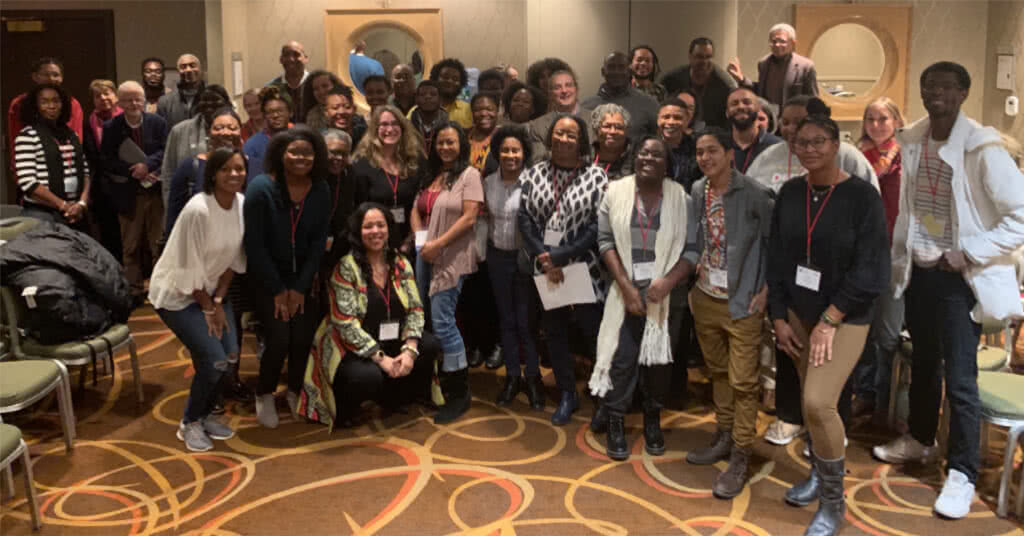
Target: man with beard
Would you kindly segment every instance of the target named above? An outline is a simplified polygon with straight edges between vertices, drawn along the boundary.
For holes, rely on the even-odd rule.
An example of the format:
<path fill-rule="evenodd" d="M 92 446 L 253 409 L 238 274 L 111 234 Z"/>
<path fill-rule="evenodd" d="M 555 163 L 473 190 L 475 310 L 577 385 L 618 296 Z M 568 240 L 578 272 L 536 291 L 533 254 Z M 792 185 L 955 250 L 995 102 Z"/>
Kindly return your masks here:
<path fill-rule="evenodd" d="M 143 60 L 141 65 L 142 73 L 142 84 L 145 94 L 145 113 L 157 113 L 158 103 L 159 99 L 171 91 L 164 84 L 165 78 L 164 69 L 165 65 L 162 59 L 155 57 L 151 57 Z"/>
<path fill-rule="evenodd" d="M 660 67 L 657 56 L 652 47 L 648 45 L 638 45 L 630 50 L 630 69 L 632 76 L 632 87 L 654 99 L 659 103 L 665 99 L 666 91 L 664 85 L 655 81 L 656 77 L 660 72 Z"/>
<path fill-rule="evenodd" d="M 760 107 L 760 103 L 756 94 L 750 88 L 741 87 L 731 91 L 728 95 L 727 102 L 727 116 L 731 124 L 732 136 L 736 146 L 734 156 L 734 165 L 738 171 L 744 174 L 751 164 L 761 152 L 771 145 L 782 142 L 781 138 L 757 128 L 756 121 Z"/>
<path fill-rule="evenodd" d="M 600 71 L 605 81 L 599 89 L 597 95 L 585 99 L 581 104 L 581 108 L 585 110 L 587 114 L 601 104 L 612 103 L 620 105 L 630 113 L 631 119 L 627 132 L 628 139 L 635 142 L 645 135 L 655 133 L 657 128 L 657 120 L 658 104 L 649 96 L 632 87 L 628 58 L 624 53 L 617 51 L 608 54 Z"/>
<path fill-rule="evenodd" d="M 202 78 L 201 63 L 197 56 L 187 53 L 179 57 L 176 64 L 179 75 L 179 81 L 176 89 L 159 98 L 157 108 L 157 114 L 164 118 L 169 128 L 173 129 L 175 125 L 194 116 L 195 112 L 193 104 L 197 96 L 201 91 L 204 85 Z"/>
<path fill-rule="evenodd" d="M 441 101 L 441 106 L 448 114 L 450 120 L 457 122 L 467 132 L 472 126 L 472 116 L 470 104 L 457 98 L 468 82 L 468 74 L 462 62 L 454 58 L 445 58 L 433 66 L 430 73 L 430 79 L 437 84 Z"/>
<path fill-rule="evenodd" d="M 302 100 L 302 85 L 309 75 L 309 71 L 305 69 L 309 59 L 303 45 L 296 41 L 290 41 L 281 47 L 279 61 L 284 71 L 281 75 L 272 80 L 268 85 L 275 85 L 288 94 L 292 105 L 292 113 L 291 122 L 296 123 L 303 122 L 306 118 L 297 116 L 305 109 Z"/>
<path fill-rule="evenodd" d="M 412 108 L 416 105 L 416 95 L 417 87 L 414 73 L 412 67 L 406 64 L 398 64 L 392 69 L 391 76 L 392 95 L 388 102 L 396 107 L 404 114 L 408 114 Z"/>
<path fill-rule="evenodd" d="M 677 68 L 667 73 L 661 80 L 669 95 L 677 95 L 684 91 L 690 91 L 699 99 L 698 114 L 694 119 L 695 122 L 702 122 L 707 125 L 728 128 L 728 121 L 726 117 L 726 103 L 729 92 L 737 87 L 737 83 L 721 68 L 713 63 L 714 46 L 712 40 L 706 37 L 696 37 L 689 45 L 689 64 Z"/>
<path fill-rule="evenodd" d="M 814 61 L 794 52 L 796 36 L 795 30 L 790 24 L 780 23 L 770 28 L 769 35 L 771 53 L 763 57 L 757 64 L 758 81 L 754 82 L 743 76 L 738 58 L 733 58 L 727 68 L 729 75 L 740 85 L 750 88 L 780 108 L 790 98 L 802 94 L 818 96 L 819 92 Z"/>

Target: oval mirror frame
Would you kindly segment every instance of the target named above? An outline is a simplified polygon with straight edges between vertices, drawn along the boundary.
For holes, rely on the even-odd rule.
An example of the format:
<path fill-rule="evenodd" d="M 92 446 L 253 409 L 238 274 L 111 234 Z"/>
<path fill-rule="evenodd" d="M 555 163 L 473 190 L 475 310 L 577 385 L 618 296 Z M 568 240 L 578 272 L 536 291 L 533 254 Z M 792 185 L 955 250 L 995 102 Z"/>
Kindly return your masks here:
<path fill-rule="evenodd" d="M 838 98 L 823 92 L 819 95 L 825 103 L 832 108 L 832 119 L 839 121 L 861 121 L 865 106 L 880 96 L 888 96 L 902 109 L 906 109 L 907 89 L 907 71 L 909 64 L 909 49 L 911 26 L 911 7 L 907 5 L 861 4 L 852 5 L 834 4 L 796 4 L 795 9 L 795 27 L 797 34 L 796 53 L 809 57 L 817 41 L 829 29 L 844 23 L 854 23 L 865 27 L 871 31 L 881 44 L 884 55 L 883 69 L 878 81 L 871 89 L 864 93 L 850 98 Z"/>

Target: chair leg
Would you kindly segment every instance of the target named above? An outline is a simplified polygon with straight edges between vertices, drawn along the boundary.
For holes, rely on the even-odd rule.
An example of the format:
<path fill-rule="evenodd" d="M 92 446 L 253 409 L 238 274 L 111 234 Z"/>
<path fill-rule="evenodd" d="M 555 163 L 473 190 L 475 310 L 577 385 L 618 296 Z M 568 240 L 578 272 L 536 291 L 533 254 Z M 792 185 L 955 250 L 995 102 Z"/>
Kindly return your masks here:
<path fill-rule="evenodd" d="M 62 426 L 64 434 L 66 447 L 66 450 L 69 454 L 73 447 L 73 441 L 76 435 L 75 418 L 69 383 L 70 382 L 67 370 L 63 363 L 56 361 L 59 369 L 61 380 L 57 388 L 57 392 Z"/>
<path fill-rule="evenodd" d="M 3 469 L 4 476 L 3 480 L 9 494 L 9 498 L 13 499 L 16 495 L 13 477 L 13 472 L 10 464 Z"/>
<path fill-rule="evenodd" d="M 1021 438 L 1021 434 L 1024 433 L 1024 425 L 1011 428 L 1008 432 L 1007 443 L 1004 454 L 1004 461 L 1000 481 L 997 502 L 997 516 L 1004 519 L 1007 515 L 1009 497 L 1009 486 L 1013 471 L 1013 461 L 1016 450 Z M 1020 513 L 1021 496 L 1024 492 L 1024 488 L 1018 492 L 1018 516 Z"/>
<path fill-rule="evenodd" d="M 900 376 L 902 372 L 902 357 L 894 354 L 891 373 L 890 388 L 888 411 L 888 425 L 890 429 L 895 429 L 897 399 L 900 383 Z"/>
<path fill-rule="evenodd" d="M 136 344 L 133 337 L 129 336 L 129 346 L 131 363 L 138 400 L 141 405 L 144 401 L 144 396 L 141 378 Z"/>
<path fill-rule="evenodd" d="M 26 490 L 26 495 L 30 506 L 34 530 L 38 530 L 42 527 L 41 516 L 39 510 L 37 497 L 34 483 L 28 446 L 22 441 L 21 446 L 23 450 L 21 458 L 24 466 L 24 474 Z"/>

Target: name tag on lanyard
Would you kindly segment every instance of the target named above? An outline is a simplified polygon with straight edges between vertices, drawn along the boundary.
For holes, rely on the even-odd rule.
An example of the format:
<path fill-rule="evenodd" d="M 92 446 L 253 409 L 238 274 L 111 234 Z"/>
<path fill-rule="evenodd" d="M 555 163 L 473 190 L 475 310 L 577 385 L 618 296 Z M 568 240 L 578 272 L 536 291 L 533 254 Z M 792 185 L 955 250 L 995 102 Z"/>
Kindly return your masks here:
<path fill-rule="evenodd" d="M 654 261 L 648 262 L 639 262 L 633 263 L 633 277 L 634 281 L 644 281 L 654 279 L 655 265 Z"/>
<path fill-rule="evenodd" d="M 709 271 L 709 281 L 712 286 L 720 288 L 728 288 L 728 274 L 726 270 L 711 268 Z"/>
<path fill-rule="evenodd" d="M 795 279 L 795 283 L 799 286 L 815 292 L 819 291 L 821 272 L 807 265 L 797 265 Z"/>
<path fill-rule="evenodd" d="M 387 322 L 381 323 L 379 333 L 379 341 L 388 341 L 397 340 L 399 337 L 399 322 L 395 322 Z"/>

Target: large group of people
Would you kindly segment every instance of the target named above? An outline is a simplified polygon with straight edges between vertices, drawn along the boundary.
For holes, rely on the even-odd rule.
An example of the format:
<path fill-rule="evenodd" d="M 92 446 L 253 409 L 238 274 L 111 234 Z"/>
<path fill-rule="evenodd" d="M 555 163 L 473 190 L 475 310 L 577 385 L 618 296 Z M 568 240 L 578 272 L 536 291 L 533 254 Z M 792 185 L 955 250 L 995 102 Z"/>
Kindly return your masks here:
<path fill-rule="evenodd" d="M 764 439 L 783 445 L 806 432 L 812 464 L 808 478 L 785 493 L 785 501 L 797 507 L 820 501 L 806 534 L 836 535 L 844 519 L 843 474 L 852 392 L 861 408 L 887 408 L 889 366 L 905 319 L 914 343 L 909 433 L 874 450 L 875 457 L 896 464 L 933 455 L 943 380 L 951 409 L 948 476 L 934 510 L 951 519 L 967 515 L 978 473 L 979 406 L 975 357 L 982 319 L 1021 316 L 1016 275 L 1004 259 L 1024 242 L 1024 179 L 995 132 L 960 111 L 972 81 L 963 66 L 948 62 L 933 63 L 920 76 L 920 95 L 929 116 L 905 128 L 900 110 L 885 97 L 868 104 L 857 145 L 845 143 L 818 92 L 814 63 L 794 52 L 795 30 L 783 23 L 770 30 L 771 53 L 757 64 L 757 82 L 745 77 L 737 60 L 717 66 L 712 39 L 698 37 L 689 44 L 689 63 L 662 74 L 657 55 L 648 44 L 604 57 L 598 93 L 581 99 L 574 68 L 556 57 L 529 65 L 525 83 L 509 65 L 483 71 L 474 96 L 463 101 L 468 71 L 458 58 L 442 59 L 419 81 L 423 68 L 400 64 L 382 75 L 358 49 L 350 57 L 354 89 L 327 70 L 308 71 L 305 47 L 293 41 L 281 47 L 282 76 L 243 95 L 244 122 L 223 87 L 204 83 L 199 58 L 189 53 L 177 58 L 178 86 L 164 90 L 162 59 L 144 60 L 139 81 L 93 81 L 93 110 L 89 117 L 61 85 L 63 66 L 56 58 L 39 59 L 31 74 L 36 87 L 11 103 L 12 163 L 26 214 L 91 233 L 122 261 L 138 305 L 147 300 L 189 351 L 196 371 L 177 435 L 191 451 L 206 451 L 235 432 L 216 418 L 225 397 L 253 403 L 261 426 L 279 426 L 275 395 L 285 367 L 286 402 L 292 415 L 333 426 L 357 424 L 367 400 L 393 411 L 416 401 L 436 408 L 435 423 L 456 421 L 471 407 L 470 367 L 505 368 L 497 405 L 509 405 L 523 392 L 532 410 L 546 408 L 541 362 L 552 369 L 556 391 L 551 423 L 565 426 L 580 406 L 576 357 L 593 357 L 587 385 L 596 403 L 590 429 L 607 435 L 607 456 L 620 461 L 630 457 L 625 419 L 636 399 L 642 408 L 644 451 L 655 457 L 667 450 L 659 411 L 682 393 L 687 365 L 702 359 L 710 373 L 716 431 L 708 446 L 687 453 L 688 464 L 728 463 L 711 488 L 719 499 L 735 498 L 747 484 L 759 406 L 762 346 L 775 342 L 777 417 Z M 238 377 L 242 311 L 254 312 L 262 345 L 255 393 Z M 543 309 L 536 288 L 564 286 L 568 272 L 588 279 L 595 301 Z"/>

